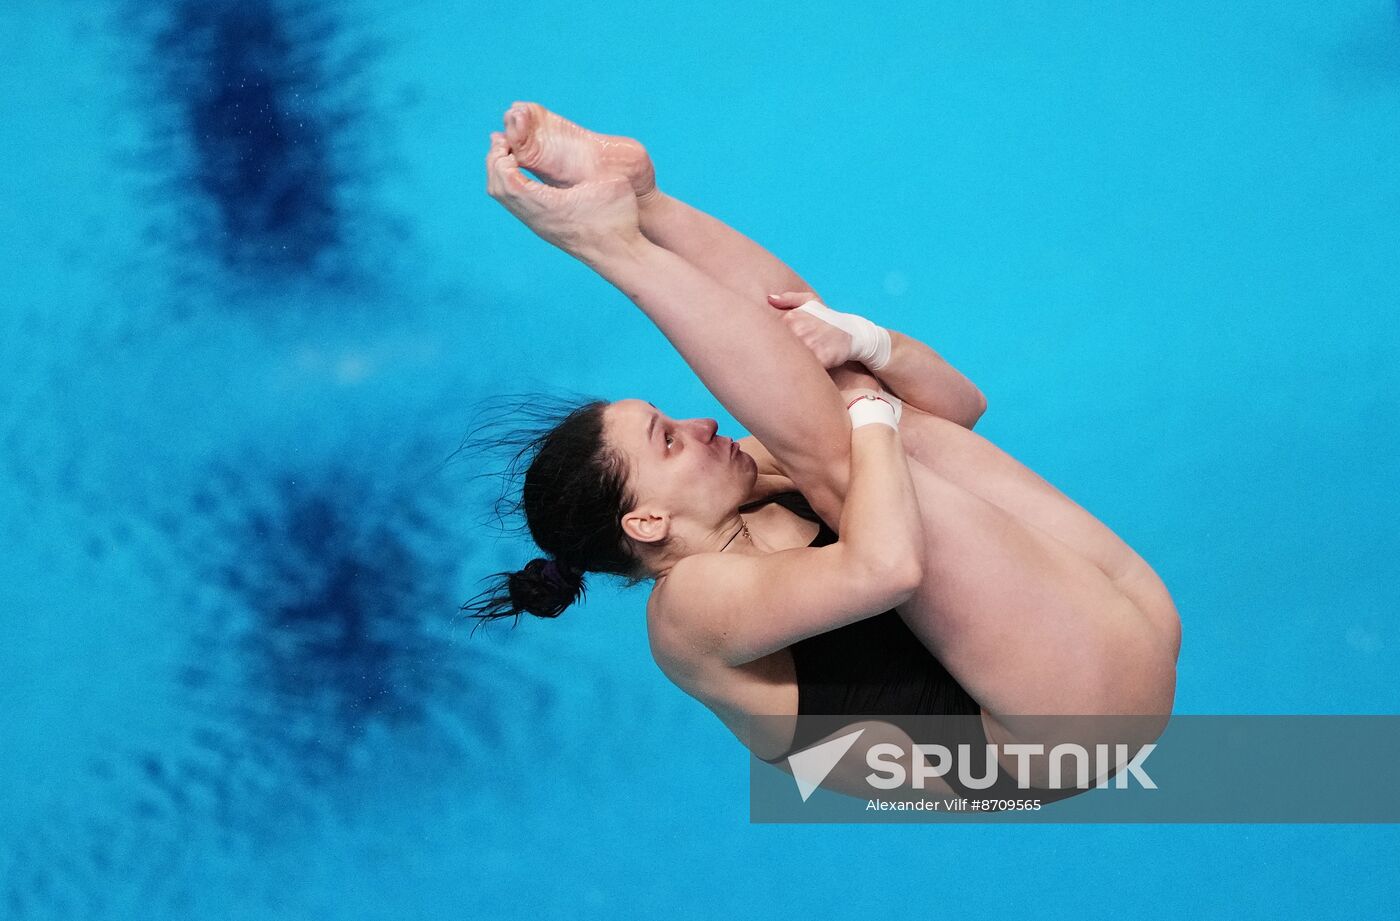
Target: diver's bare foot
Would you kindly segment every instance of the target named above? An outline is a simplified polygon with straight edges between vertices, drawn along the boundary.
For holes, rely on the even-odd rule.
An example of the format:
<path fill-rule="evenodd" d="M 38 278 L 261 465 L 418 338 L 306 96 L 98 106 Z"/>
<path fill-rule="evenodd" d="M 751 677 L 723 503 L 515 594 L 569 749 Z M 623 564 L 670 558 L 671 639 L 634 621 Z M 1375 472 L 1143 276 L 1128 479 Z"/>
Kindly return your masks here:
<path fill-rule="evenodd" d="M 519 164 L 550 184 L 568 185 L 606 175 L 626 175 L 640 203 L 656 195 L 654 170 L 645 148 L 634 139 L 591 132 L 536 103 L 516 101 L 504 115 L 506 139 Z"/>

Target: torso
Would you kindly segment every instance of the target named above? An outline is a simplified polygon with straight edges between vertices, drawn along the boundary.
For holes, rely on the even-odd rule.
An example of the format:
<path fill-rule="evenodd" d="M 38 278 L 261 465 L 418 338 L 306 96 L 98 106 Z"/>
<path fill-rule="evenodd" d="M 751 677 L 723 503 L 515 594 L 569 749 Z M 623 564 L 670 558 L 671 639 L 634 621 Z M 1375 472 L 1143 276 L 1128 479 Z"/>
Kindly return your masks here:
<path fill-rule="evenodd" d="M 653 654 L 662 670 L 676 685 L 710 709 L 735 735 L 760 757 L 768 757 L 785 750 L 791 739 L 791 726 L 783 730 L 784 738 L 749 738 L 748 717 L 754 715 L 783 715 L 795 717 L 798 711 L 798 691 L 792 651 L 786 648 L 739 666 L 733 666 L 696 654 L 694 650 L 659 646 L 667 632 L 653 629 L 654 619 L 662 614 L 653 602 L 657 595 L 654 591 L 646 609 Z M 750 531 L 770 546 L 785 549 L 809 546 L 818 534 L 821 524 L 805 519 L 776 503 L 771 502 L 744 514 Z M 765 721 L 764 727 L 783 721 Z"/>

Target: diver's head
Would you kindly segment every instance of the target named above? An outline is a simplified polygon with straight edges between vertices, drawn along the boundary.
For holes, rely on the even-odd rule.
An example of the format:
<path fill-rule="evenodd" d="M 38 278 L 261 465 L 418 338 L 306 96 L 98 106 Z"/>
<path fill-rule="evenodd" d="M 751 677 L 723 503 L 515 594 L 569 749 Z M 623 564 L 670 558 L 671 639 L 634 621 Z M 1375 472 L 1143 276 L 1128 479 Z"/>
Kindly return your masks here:
<path fill-rule="evenodd" d="M 497 573 L 497 583 L 461 607 L 477 618 L 490 619 L 527 613 L 554 618 L 583 594 L 585 572 L 620 575 L 633 584 L 654 577 L 713 536 L 749 495 L 756 478 L 756 464 L 728 438 L 716 434 L 716 422 L 708 419 L 673 420 L 642 400 L 628 399 L 610 403 L 595 399 L 579 405 L 541 431 L 512 435 L 503 443 L 520 446 L 517 462 L 529 456 L 518 503 L 531 537 L 546 556 L 532 560 L 519 572 Z"/>
<path fill-rule="evenodd" d="M 711 418 L 671 419 L 647 401 L 626 398 L 609 405 L 605 412 L 604 436 L 608 446 L 622 458 L 627 472 L 626 487 L 631 502 L 621 515 L 621 527 L 639 559 L 653 575 L 666 569 L 675 561 L 700 547 L 705 539 L 730 518 L 750 494 L 758 471 L 753 459 L 738 449 L 733 439 L 717 434 L 717 422 Z"/>

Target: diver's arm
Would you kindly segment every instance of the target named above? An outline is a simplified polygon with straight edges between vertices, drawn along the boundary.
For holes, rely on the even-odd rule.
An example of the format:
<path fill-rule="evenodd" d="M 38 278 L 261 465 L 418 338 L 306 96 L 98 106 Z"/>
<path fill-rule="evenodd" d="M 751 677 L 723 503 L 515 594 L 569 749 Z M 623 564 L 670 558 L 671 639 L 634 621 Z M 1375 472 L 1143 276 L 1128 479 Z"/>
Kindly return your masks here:
<path fill-rule="evenodd" d="M 711 392 L 744 427 L 762 441 L 815 510 L 830 525 L 837 527 L 848 484 L 850 459 L 850 426 L 838 389 L 808 349 L 785 329 L 778 315 L 765 304 L 740 297 L 678 255 L 639 236 L 631 239 L 609 238 L 601 245 L 577 248 L 573 253 L 634 301 L 659 328 Z"/>
<path fill-rule="evenodd" d="M 971 430 L 986 410 L 987 402 L 979 388 L 927 344 L 890 329 L 891 351 L 889 362 L 877 372 L 871 372 L 887 390 L 908 404 L 926 413 L 952 421 Z"/>
<path fill-rule="evenodd" d="M 986 401 L 979 389 L 928 345 L 904 334 L 877 325 L 860 315 L 831 310 L 810 291 L 788 291 L 767 296 L 770 305 L 776 308 L 789 330 L 813 353 L 820 363 L 833 371 L 844 366 L 874 374 L 885 390 L 914 408 L 971 429 L 985 410 Z M 880 337 L 888 338 L 888 355 L 880 345 Z"/>
<path fill-rule="evenodd" d="M 838 541 L 821 547 L 799 547 L 757 555 L 714 553 L 695 553 L 676 562 L 658 588 L 660 600 L 670 614 L 663 629 L 679 631 L 674 648 L 704 648 L 728 666 L 742 665 L 807 638 L 840 628 L 906 602 L 923 584 L 924 535 L 920 508 L 898 430 L 885 424 L 866 423 L 852 430 L 850 490 L 837 529 Z"/>
<path fill-rule="evenodd" d="M 918 342 L 891 331 L 892 355 L 890 363 L 877 374 L 858 362 L 851 361 L 830 369 L 829 374 L 838 388 L 865 387 L 884 390 L 902 400 L 905 408 L 950 421 L 971 430 L 986 411 L 986 400 L 979 389 L 935 354 L 932 362 L 917 349 L 904 349 L 900 339 L 921 346 Z"/>

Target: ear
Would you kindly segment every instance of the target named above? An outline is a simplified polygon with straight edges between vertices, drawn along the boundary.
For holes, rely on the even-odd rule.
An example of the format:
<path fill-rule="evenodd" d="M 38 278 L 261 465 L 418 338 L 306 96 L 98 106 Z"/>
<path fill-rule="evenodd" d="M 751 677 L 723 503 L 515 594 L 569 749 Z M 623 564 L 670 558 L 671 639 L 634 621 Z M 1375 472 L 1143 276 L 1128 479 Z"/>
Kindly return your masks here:
<path fill-rule="evenodd" d="M 670 522 L 669 516 L 644 507 L 639 507 L 623 516 L 621 524 L 624 533 L 633 540 L 642 543 L 658 543 L 666 539 L 669 534 Z"/>

